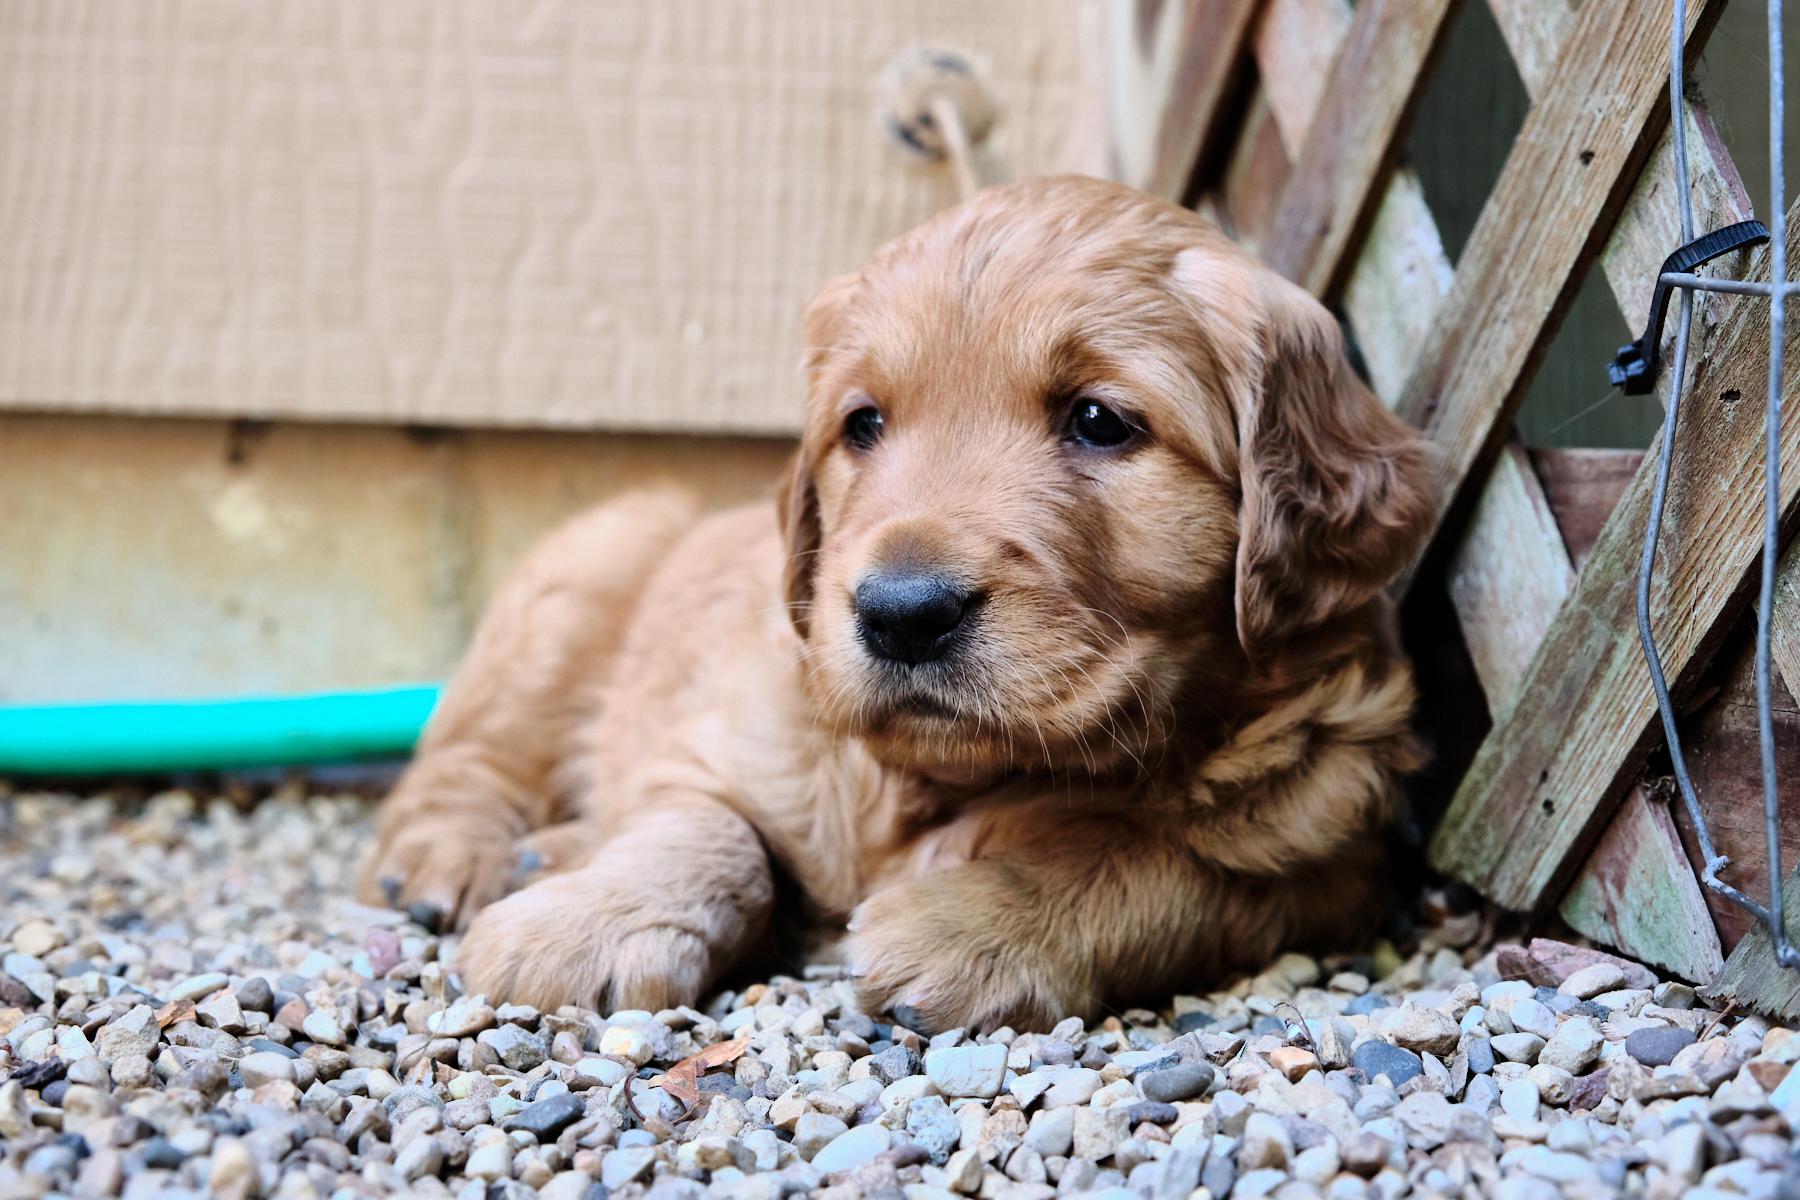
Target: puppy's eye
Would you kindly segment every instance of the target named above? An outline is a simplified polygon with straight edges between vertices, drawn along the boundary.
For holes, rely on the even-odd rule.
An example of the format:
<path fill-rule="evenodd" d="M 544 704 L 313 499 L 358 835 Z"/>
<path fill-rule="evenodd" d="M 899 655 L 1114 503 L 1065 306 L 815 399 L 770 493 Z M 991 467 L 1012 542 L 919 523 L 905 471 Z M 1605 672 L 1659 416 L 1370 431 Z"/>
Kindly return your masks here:
<path fill-rule="evenodd" d="M 850 445 L 859 450 L 867 450 L 873 447 L 880 438 L 884 428 L 884 420 L 879 410 L 872 406 L 865 406 L 850 413 L 844 423 L 843 436 Z"/>
<path fill-rule="evenodd" d="M 1075 442 L 1098 447 L 1110 447 L 1122 444 L 1130 439 L 1136 431 L 1134 427 L 1109 407 L 1096 401 L 1082 400 L 1077 403 L 1071 416 L 1067 437 Z"/>

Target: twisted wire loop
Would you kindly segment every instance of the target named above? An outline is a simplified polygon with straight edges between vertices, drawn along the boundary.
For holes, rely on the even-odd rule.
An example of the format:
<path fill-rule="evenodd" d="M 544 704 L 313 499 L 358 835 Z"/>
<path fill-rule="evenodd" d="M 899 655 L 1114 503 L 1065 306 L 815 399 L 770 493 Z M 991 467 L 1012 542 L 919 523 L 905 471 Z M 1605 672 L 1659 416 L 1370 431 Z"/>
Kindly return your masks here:
<path fill-rule="evenodd" d="M 1787 939 L 1783 907 L 1779 801 L 1771 706 L 1771 627 L 1779 542 L 1780 490 L 1779 438 L 1784 361 L 1785 299 L 1797 286 L 1787 279 L 1786 260 L 1782 0 L 1768 0 L 1771 197 L 1769 231 L 1772 281 L 1768 285 L 1712 280 L 1681 272 L 1664 272 L 1657 282 L 1679 289 L 1680 299 L 1668 402 L 1658 454 L 1656 475 L 1638 580 L 1637 601 L 1638 630 L 1678 787 L 1701 846 L 1704 886 L 1754 915 L 1769 930 L 1776 962 L 1800 970 L 1800 953 Z M 1717 876 L 1732 860 L 1716 852 L 1689 774 L 1650 618 L 1650 592 L 1679 417 L 1695 289 L 1770 296 L 1770 349 L 1765 434 L 1765 514 L 1755 664 L 1767 855 L 1769 904 L 1767 908 Z M 1684 245 L 1695 239 L 1687 153 L 1683 88 L 1685 0 L 1675 0 L 1671 27 L 1669 88 L 1681 234 Z"/>

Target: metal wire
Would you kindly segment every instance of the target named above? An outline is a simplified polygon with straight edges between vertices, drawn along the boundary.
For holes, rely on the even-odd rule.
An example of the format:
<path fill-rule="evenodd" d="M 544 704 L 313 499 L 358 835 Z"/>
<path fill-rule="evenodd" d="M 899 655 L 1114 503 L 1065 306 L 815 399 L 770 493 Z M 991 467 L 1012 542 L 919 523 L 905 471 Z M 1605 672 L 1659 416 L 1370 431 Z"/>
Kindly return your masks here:
<path fill-rule="evenodd" d="M 1800 968 L 1800 953 L 1787 940 L 1783 908 L 1778 788 L 1770 696 L 1772 608 L 1779 547 L 1781 401 L 1784 369 L 1785 299 L 1800 286 L 1787 280 L 1785 230 L 1784 96 L 1782 42 L 1782 0 L 1768 0 L 1770 73 L 1771 279 L 1782 283 L 1742 283 L 1671 272 L 1660 279 L 1682 289 L 1669 394 L 1638 581 L 1637 610 L 1639 634 L 1678 786 L 1695 829 L 1705 862 L 1701 877 L 1708 888 L 1755 915 L 1770 931 L 1774 958 L 1785 967 Z M 1650 593 L 1679 415 L 1691 326 L 1694 289 L 1771 297 L 1770 352 L 1765 433 L 1765 515 L 1755 663 L 1770 901 L 1766 908 L 1716 876 L 1731 861 L 1715 851 L 1690 777 L 1650 619 Z M 1695 240 L 1687 153 L 1683 83 L 1686 0 L 1675 0 L 1670 43 L 1671 136 L 1683 245 Z"/>

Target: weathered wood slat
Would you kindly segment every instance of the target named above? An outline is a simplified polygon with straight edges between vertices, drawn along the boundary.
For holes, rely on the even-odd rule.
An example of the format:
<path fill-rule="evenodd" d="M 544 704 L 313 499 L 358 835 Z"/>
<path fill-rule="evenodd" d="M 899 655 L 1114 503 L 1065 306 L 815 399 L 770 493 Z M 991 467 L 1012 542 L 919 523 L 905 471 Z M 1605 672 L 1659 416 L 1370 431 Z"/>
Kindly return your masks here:
<path fill-rule="evenodd" d="M 1431 862 L 1511 909 L 1536 910 L 1550 902 L 1606 819 L 1658 734 L 1647 670 L 1635 638 L 1635 577 L 1653 480 L 1646 462 L 1605 526 L 1574 592 L 1559 612 L 1527 676 L 1511 719 L 1496 725 L 1477 755 L 1430 847 Z M 1741 302 L 1730 309 L 1717 348 L 1697 368 L 1676 447 L 1652 612 L 1667 675 L 1678 691 L 1706 661 L 1749 594 L 1749 572 L 1761 548 L 1762 406 L 1754 400 L 1765 389 L 1768 305 Z M 1800 452 L 1800 422 L 1790 407 L 1779 436 L 1784 465 Z M 1784 469 L 1782 512 L 1791 515 L 1799 470 Z M 1758 277 L 1767 278 L 1767 253 L 1757 257 Z M 1790 375 L 1789 397 L 1800 387 Z"/>
<path fill-rule="evenodd" d="M 1112 3 L 1112 87 L 1114 176 L 1126 183 L 1173 201 L 1182 200 L 1209 131 L 1217 120 L 1245 51 L 1260 0 L 1141 0 L 1137 4 Z"/>
<path fill-rule="evenodd" d="M 1391 409 L 1398 401 L 1406 380 L 1453 279 L 1453 272 L 1415 171 L 1403 167 L 1394 174 L 1344 292 L 1343 302 L 1377 396 Z"/>
<path fill-rule="evenodd" d="M 1577 9 L 1569 0 L 1487 0 L 1528 95 L 1534 103 L 1542 98 L 1562 48 L 1574 26 Z"/>
<path fill-rule="evenodd" d="M 1327 301 L 1336 299 L 1354 263 L 1354 254 L 1374 217 L 1408 122 L 1455 9 L 1455 0 L 1385 0 L 1358 6 L 1323 93 L 1268 236 L 1265 258 L 1278 270 Z"/>
<path fill-rule="evenodd" d="M 1543 101 L 1531 110 L 1463 254 L 1463 264 L 1399 405 L 1399 413 L 1426 432 L 1436 449 L 1433 460 L 1440 523 L 1474 498 L 1542 354 L 1625 201 L 1663 122 L 1669 2 L 1587 0 L 1564 47 Z M 1696 52 L 1720 9 L 1718 0 L 1698 0 L 1689 7 L 1688 47 Z"/>
<path fill-rule="evenodd" d="M 1721 1004 L 1733 1002 L 1784 1021 L 1800 1017 L 1800 973 L 1780 967 L 1773 958 L 1770 935 L 1758 923 L 1738 944 L 1726 961 L 1716 980 L 1700 992 L 1708 1001 Z M 1790 942 L 1800 931 L 1800 867 L 1786 876 L 1784 883 L 1784 916 Z"/>
<path fill-rule="evenodd" d="M 1526 669 L 1576 578 L 1549 504 L 1523 448 L 1515 439 L 1503 449 L 1464 536 L 1451 560 L 1447 580 L 1451 599 L 1495 722 L 1509 717 Z"/>
<path fill-rule="evenodd" d="M 1253 48 L 1262 84 L 1290 161 L 1302 153 L 1305 137 L 1318 108 L 1335 61 L 1351 23 L 1352 10 L 1345 0 L 1269 0 L 1255 30 Z"/>
<path fill-rule="evenodd" d="M 1642 787 L 1634 787 L 1594 849 L 1558 911 L 1572 928 L 1645 962 L 1665 968 L 1690 981 L 1705 984 L 1717 977 L 1724 958 L 1713 918 L 1701 896 L 1667 806 L 1647 797 Z"/>

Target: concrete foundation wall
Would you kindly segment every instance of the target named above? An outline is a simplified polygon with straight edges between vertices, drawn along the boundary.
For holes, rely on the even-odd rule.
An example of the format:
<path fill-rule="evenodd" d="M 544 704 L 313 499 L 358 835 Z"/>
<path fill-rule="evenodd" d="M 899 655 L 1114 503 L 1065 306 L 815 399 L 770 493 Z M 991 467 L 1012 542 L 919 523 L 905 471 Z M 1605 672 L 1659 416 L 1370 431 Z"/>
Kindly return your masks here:
<path fill-rule="evenodd" d="M 60 416 L 0 415 L 0 703 L 275 693 L 441 680 L 453 670 L 495 581 L 535 538 L 569 514 L 633 488 L 673 483 L 690 487 L 712 508 L 769 498 L 791 445 L 782 439 L 667 437 Z"/>

